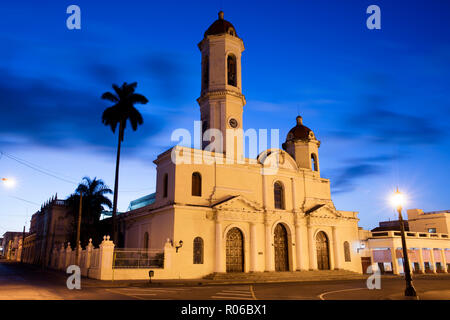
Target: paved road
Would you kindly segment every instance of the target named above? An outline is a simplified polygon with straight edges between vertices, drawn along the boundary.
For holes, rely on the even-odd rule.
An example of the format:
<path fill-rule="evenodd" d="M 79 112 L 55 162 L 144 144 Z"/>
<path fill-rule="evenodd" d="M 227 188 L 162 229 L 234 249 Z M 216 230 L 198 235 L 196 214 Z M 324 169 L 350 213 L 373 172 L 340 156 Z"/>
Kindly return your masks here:
<path fill-rule="evenodd" d="M 245 284 L 189 286 L 150 287 L 141 283 L 122 285 L 109 285 L 105 287 L 98 281 L 82 278 L 82 290 L 69 290 L 66 286 L 66 275 L 60 272 L 50 271 L 43 271 L 38 268 L 0 261 L 0 300 L 15 300 L 26 299 L 49 300 L 71 300 L 75 299 L 102 300 L 219 300 L 324 300 L 332 299 L 343 300 L 355 300 L 368 299 L 372 300 L 401 298 L 401 294 L 404 289 L 404 281 L 400 278 L 383 278 L 381 284 L 381 290 L 367 290 L 365 280 L 342 280 L 306 282 Z M 414 283 L 421 299 L 443 299 L 450 300 L 450 274 L 441 276 L 431 276 L 415 279 Z"/>

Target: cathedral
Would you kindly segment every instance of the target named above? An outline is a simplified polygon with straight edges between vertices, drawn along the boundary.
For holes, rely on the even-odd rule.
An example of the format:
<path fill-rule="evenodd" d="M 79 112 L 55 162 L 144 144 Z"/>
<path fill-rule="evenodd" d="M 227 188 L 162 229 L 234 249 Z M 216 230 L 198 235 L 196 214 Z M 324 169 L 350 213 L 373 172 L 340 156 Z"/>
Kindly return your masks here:
<path fill-rule="evenodd" d="M 198 278 L 213 273 L 316 270 L 330 270 L 341 269 L 362 273 L 361 258 L 358 252 L 359 241 L 357 212 L 336 210 L 331 198 L 329 180 L 320 176 L 319 143 L 313 130 L 304 125 L 301 115 L 292 121 L 292 127 L 280 149 L 270 149 L 261 153 L 256 159 L 245 158 L 240 134 L 229 134 L 243 129 L 243 112 L 246 101 L 242 92 L 241 71 L 241 56 L 244 50 L 244 44 L 233 25 L 224 19 L 224 15 L 221 11 L 218 18 L 206 31 L 198 47 L 201 53 L 201 93 L 198 99 L 203 133 L 214 131 L 222 134 L 221 150 L 210 150 L 204 142 L 201 149 L 176 146 L 159 155 L 155 161 L 157 171 L 156 192 L 147 204 L 120 215 L 121 231 L 125 248 L 159 249 L 170 243 L 177 248 L 176 257 L 179 278 Z"/>

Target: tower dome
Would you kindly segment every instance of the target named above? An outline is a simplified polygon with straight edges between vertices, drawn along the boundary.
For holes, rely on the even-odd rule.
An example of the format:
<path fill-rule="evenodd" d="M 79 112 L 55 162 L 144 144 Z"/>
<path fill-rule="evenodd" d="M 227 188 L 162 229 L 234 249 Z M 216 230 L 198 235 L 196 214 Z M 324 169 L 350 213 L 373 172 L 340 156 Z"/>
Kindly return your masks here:
<path fill-rule="evenodd" d="M 205 39 L 208 35 L 214 35 L 229 34 L 237 37 L 237 34 L 235 29 L 233 25 L 228 21 L 224 20 L 224 14 L 221 10 L 218 14 L 219 18 L 208 28 L 204 34 Z"/>

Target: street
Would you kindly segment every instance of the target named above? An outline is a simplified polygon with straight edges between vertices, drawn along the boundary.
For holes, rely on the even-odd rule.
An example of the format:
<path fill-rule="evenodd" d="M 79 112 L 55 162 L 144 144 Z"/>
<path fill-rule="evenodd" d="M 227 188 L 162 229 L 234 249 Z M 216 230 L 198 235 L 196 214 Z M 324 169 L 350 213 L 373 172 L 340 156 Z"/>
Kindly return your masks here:
<path fill-rule="evenodd" d="M 66 277 L 64 273 L 48 270 L 43 271 L 35 266 L 23 265 L 0 260 L 0 300 L 164 300 L 290 300 L 364 300 L 401 299 L 405 284 L 403 278 L 382 277 L 380 290 L 370 290 L 366 288 L 366 281 L 360 279 L 305 282 L 238 284 L 227 285 L 219 284 L 191 285 L 149 286 L 146 282 L 125 283 L 103 283 L 97 280 L 82 278 L 81 283 L 81 290 L 69 290 L 66 286 Z M 444 300 L 450 300 L 450 275 L 426 275 L 414 279 L 414 284 L 421 300 L 435 299 Z"/>

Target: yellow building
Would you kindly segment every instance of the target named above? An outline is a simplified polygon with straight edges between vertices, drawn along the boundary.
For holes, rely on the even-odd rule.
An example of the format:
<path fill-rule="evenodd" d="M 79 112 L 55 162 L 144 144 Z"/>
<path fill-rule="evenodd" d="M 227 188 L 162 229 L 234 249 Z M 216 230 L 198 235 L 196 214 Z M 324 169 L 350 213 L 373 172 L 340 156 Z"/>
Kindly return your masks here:
<path fill-rule="evenodd" d="M 293 271 L 297 270 L 342 269 L 362 273 L 361 260 L 357 250 L 359 245 L 357 212 L 337 210 L 331 200 L 329 180 L 320 176 L 319 143 L 313 131 L 305 126 L 300 116 L 294 121 L 283 145 L 283 149 L 270 149 L 262 153 L 255 159 L 245 158 L 242 145 L 243 109 L 246 102 L 242 93 L 241 72 L 241 56 L 244 49 L 244 43 L 231 23 L 225 20 L 221 11 L 218 19 L 208 29 L 198 46 L 201 52 L 202 62 L 201 96 L 197 100 L 200 106 L 202 131 L 207 137 L 209 128 L 221 133 L 223 150 L 210 150 L 204 141 L 201 150 L 177 146 L 159 155 L 154 162 L 157 166 L 156 196 L 153 203 L 120 215 L 126 248 L 141 248 L 156 249 L 163 248 L 168 239 L 175 246 L 180 246 L 176 255 L 178 274 L 179 278 L 195 278 L 216 272 Z"/>

